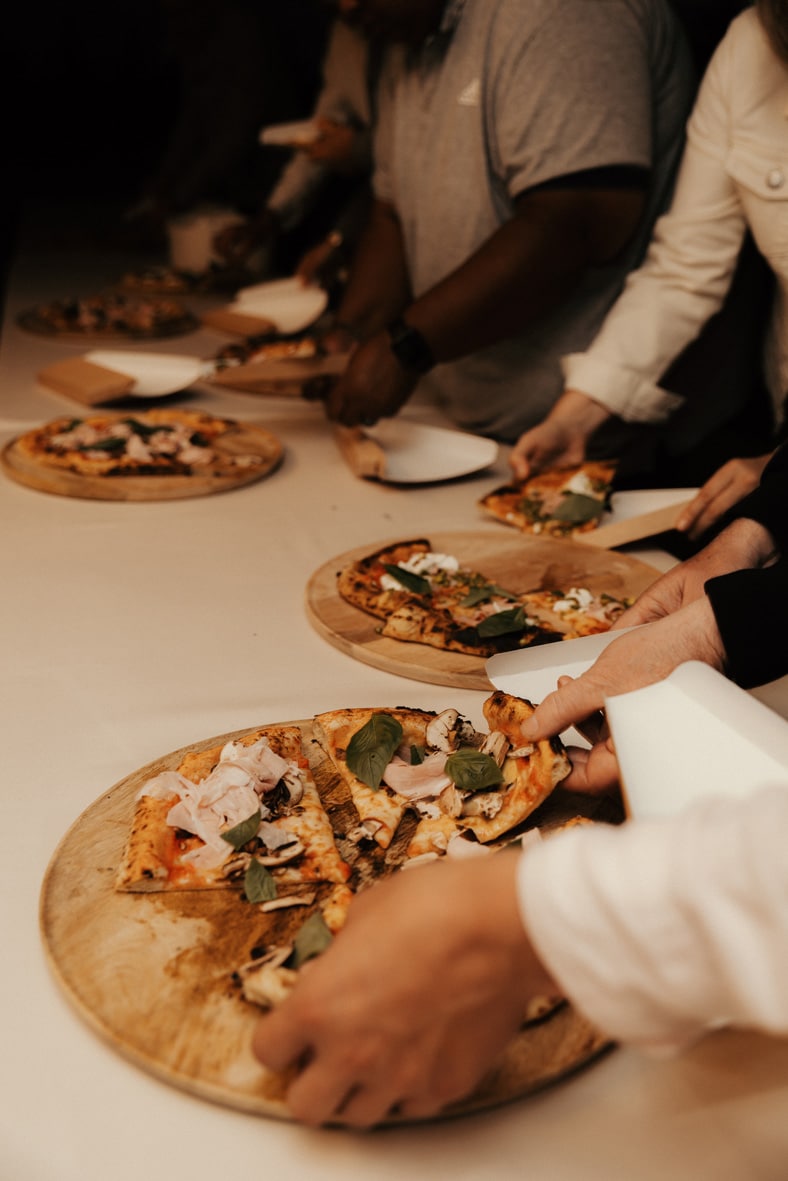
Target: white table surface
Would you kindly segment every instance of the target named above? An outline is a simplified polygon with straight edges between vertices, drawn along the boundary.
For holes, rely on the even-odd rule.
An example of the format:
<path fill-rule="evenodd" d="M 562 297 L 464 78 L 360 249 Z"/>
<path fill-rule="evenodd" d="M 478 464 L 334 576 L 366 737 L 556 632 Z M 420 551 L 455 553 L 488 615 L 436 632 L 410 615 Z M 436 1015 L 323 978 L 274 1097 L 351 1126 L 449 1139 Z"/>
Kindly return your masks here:
<path fill-rule="evenodd" d="M 303 612 L 304 585 L 317 566 L 350 546 L 433 530 L 502 528 L 477 512 L 476 499 L 507 477 L 505 454 L 494 471 L 453 484 L 403 489 L 360 482 L 351 475 L 326 431 L 321 408 L 288 399 L 266 399 L 228 392 L 202 392 L 190 404 L 263 423 L 284 440 L 286 459 L 275 476 L 240 491 L 190 500 L 141 504 L 84 501 L 37 493 L 0 477 L 2 533 L 2 716 L 4 847 L 0 863 L 0 907 L 5 953 L 0 979 L 0 1177 L 5 1181 L 132 1181 L 165 1177 L 212 1181 L 218 1176 L 276 1177 L 278 1181 L 426 1178 L 450 1181 L 489 1176 L 547 1181 L 685 1179 L 689 1181 L 783 1181 L 788 1172 L 788 1043 L 737 1033 L 715 1034 L 678 1059 L 656 1062 L 628 1049 L 617 1050 L 575 1078 L 536 1096 L 479 1116 L 370 1134 L 307 1130 L 290 1123 L 252 1117 L 195 1099 L 147 1074 L 108 1048 L 75 1014 L 50 975 L 39 938 L 37 908 L 41 881 L 59 840 L 82 811 L 119 779 L 156 756 L 200 738 L 255 724 L 298 718 L 346 704 L 409 704 L 433 709 L 455 704 L 479 722 L 484 695 L 405 680 L 351 660 L 315 635 Z M 13 274 L 0 355 L 0 442 L 74 405 L 36 386 L 34 374 L 42 365 L 83 349 L 27 337 L 13 325 L 13 313 L 32 302 L 67 294 L 87 294 L 125 269 L 127 260 L 28 252 Z M 202 332 L 150 347 L 210 356 L 224 337 Z M 639 555 L 663 570 L 673 563 L 669 555 L 644 549 Z M 788 713 L 784 687 L 771 703 Z"/>

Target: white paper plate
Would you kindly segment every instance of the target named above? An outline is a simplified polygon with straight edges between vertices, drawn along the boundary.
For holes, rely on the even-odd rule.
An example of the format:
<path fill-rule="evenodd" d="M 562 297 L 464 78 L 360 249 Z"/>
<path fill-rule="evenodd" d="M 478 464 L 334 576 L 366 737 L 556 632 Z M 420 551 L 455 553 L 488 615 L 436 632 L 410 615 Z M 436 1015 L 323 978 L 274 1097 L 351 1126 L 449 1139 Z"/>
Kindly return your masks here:
<path fill-rule="evenodd" d="M 203 361 L 186 355 L 109 350 L 95 350 L 85 354 L 85 360 L 134 378 L 135 384 L 129 396 L 152 398 L 164 396 L 187 388 L 204 375 L 206 365 Z"/>
<path fill-rule="evenodd" d="M 259 142 L 264 145 L 273 146 L 285 146 L 306 144 L 314 142 L 320 136 L 320 130 L 316 123 L 310 120 L 305 120 L 271 125 L 264 127 L 259 134 Z"/>
<path fill-rule="evenodd" d="M 301 331 L 316 321 L 327 306 L 328 294 L 321 288 L 310 285 L 306 287 L 298 277 L 293 277 L 255 285 L 241 289 L 230 306 L 232 311 L 261 317 L 273 321 L 278 332 L 288 334 Z"/>
<path fill-rule="evenodd" d="M 411 422 L 406 419 L 394 418 L 364 429 L 366 434 L 380 444 L 386 455 L 385 481 L 396 483 L 416 483 L 437 482 L 460 477 L 484 469 L 495 462 L 499 446 L 492 440 L 461 432 Z"/>

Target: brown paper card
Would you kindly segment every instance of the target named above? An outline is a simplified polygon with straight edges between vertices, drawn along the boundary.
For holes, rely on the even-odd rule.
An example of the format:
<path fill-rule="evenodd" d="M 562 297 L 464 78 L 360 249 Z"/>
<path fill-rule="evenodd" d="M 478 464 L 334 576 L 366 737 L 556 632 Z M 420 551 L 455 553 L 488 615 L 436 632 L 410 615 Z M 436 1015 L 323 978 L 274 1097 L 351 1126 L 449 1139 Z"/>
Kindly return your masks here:
<path fill-rule="evenodd" d="M 232 311 L 228 308 L 220 308 L 204 313 L 201 318 L 202 324 L 206 327 L 215 329 L 221 332 L 233 335 L 246 336 L 275 332 L 275 324 L 266 318 Z"/>
<path fill-rule="evenodd" d="M 96 405 L 128 394 L 135 386 L 135 379 L 126 374 L 90 362 L 81 357 L 74 357 L 51 364 L 37 373 L 37 380 L 43 385 L 88 406 Z"/>

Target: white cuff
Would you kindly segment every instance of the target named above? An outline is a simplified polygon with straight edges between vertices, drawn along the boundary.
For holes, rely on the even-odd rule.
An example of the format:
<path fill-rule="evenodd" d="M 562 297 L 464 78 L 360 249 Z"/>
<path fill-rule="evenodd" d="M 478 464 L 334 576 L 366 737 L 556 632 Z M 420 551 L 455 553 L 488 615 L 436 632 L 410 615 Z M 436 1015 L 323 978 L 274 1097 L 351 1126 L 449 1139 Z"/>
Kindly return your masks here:
<path fill-rule="evenodd" d="M 625 421 L 656 424 L 666 421 L 683 403 L 683 399 L 642 378 L 638 373 L 617 367 L 589 353 L 577 353 L 563 357 L 561 362 L 566 388 L 581 391 L 601 404 Z"/>

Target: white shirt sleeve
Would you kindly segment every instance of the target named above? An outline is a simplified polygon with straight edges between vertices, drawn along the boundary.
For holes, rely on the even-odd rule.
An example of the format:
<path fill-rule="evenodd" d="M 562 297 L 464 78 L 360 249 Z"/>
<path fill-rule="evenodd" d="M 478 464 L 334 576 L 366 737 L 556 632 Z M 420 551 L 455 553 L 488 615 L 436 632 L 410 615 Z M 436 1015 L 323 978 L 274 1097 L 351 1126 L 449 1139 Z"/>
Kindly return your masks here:
<path fill-rule="evenodd" d="M 659 1052 L 675 1051 L 712 1028 L 729 1024 L 785 1036 L 788 1030 L 788 783 L 763 789 L 745 801 L 708 798 L 670 819 L 631 821 L 619 827 L 601 826 L 572 828 L 523 851 L 518 870 L 518 898 L 524 923 L 540 957 L 571 1001 L 610 1037 Z"/>
<path fill-rule="evenodd" d="M 735 70 L 748 63 L 735 60 L 739 27 L 728 33 L 708 67 L 688 128 L 688 139 L 671 208 L 657 223 L 645 262 L 632 274 L 588 351 L 563 358 L 562 364 L 566 387 L 583 391 L 629 422 L 661 422 L 679 407 L 681 399 L 659 387 L 659 380 L 670 364 L 695 337 L 721 305 L 730 286 L 747 225 L 736 184 L 726 169 L 731 123 L 730 104 Z"/>

